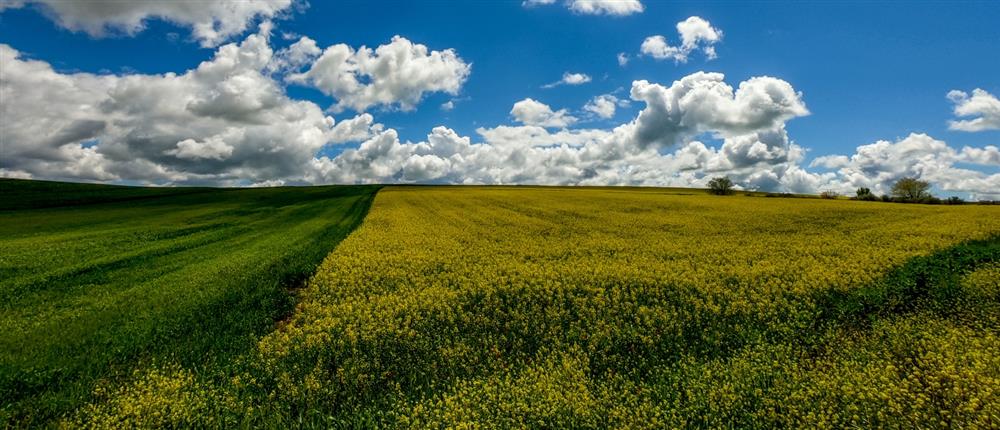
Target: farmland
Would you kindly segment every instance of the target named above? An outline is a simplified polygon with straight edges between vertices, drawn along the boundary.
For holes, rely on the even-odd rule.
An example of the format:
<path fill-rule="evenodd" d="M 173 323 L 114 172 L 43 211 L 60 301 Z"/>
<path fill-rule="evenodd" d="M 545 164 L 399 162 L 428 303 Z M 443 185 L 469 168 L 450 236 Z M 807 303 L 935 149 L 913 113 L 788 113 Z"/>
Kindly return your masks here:
<path fill-rule="evenodd" d="M 290 317 L 233 361 L 225 373 L 206 372 L 179 362 L 164 361 L 136 372 L 122 384 L 97 384 L 94 401 L 63 419 L 70 426 L 217 426 L 304 427 L 607 428 L 940 427 L 993 428 L 1000 425 L 1000 217 L 996 207 L 903 205 L 837 200 L 709 196 L 692 190 L 471 187 L 389 187 L 380 191 L 365 221 L 326 258 L 309 281 Z"/>
<path fill-rule="evenodd" d="M 202 188 L 141 188 L 4 180 L 0 184 L 0 376 L 0 420 L 7 425 L 34 426 L 57 419 L 92 399 L 95 384 L 121 382 L 135 371 L 163 361 L 219 373 L 230 367 L 230 359 L 254 346 L 254 337 L 273 329 L 275 322 L 292 311 L 293 299 L 288 289 L 299 286 L 333 247 L 364 217 L 377 187 L 319 187 L 234 190 Z"/>

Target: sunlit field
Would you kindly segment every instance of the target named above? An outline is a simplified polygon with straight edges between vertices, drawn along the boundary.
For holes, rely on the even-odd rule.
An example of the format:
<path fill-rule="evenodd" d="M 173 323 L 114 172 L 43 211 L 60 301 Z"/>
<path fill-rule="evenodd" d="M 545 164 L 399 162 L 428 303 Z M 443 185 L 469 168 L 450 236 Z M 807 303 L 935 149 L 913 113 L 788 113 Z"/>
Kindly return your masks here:
<path fill-rule="evenodd" d="M 835 200 L 706 195 L 696 190 L 604 188 L 462 187 L 390 187 L 380 190 L 363 224 L 329 254 L 301 293 L 295 312 L 234 361 L 231 372 L 215 373 L 167 360 L 136 373 L 124 384 L 95 384 L 93 401 L 62 420 L 69 426 L 190 426 L 488 428 L 623 428 L 926 427 L 997 428 L 1000 420 L 1000 209 L 994 206 L 930 206 Z"/>
<path fill-rule="evenodd" d="M 1000 430 L 1000 54 L 1000 0 L 915 1 L 417 0 L 0 0 L 0 429 L 410 429 L 419 430 L 789 429 Z"/>
<path fill-rule="evenodd" d="M 0 180 L 0 371 L 0 426 L 38 426 L 62 416 L 92 400 L 96 384 L 120 384 L 133 372 L 165 361 L 213 372 L 226 372 L 233 358 L 254 346 L 254 338 L 273 329 L 276 321 L 293 310 L 292 290 L 309 277 L 326 254 L 363 219 L 377 187 L 324 187 L 259 189 L 147 188 Z"/>

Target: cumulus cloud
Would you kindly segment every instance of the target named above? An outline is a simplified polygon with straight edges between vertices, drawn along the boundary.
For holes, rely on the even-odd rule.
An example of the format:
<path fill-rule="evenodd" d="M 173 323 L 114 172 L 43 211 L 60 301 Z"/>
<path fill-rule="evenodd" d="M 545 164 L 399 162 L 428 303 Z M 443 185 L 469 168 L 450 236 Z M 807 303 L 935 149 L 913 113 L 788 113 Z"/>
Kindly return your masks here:
<path fill-rule="evenodd" d="M 638 0 L 573 0 L 568 3 L 569 9 L 575 12 L 583 14 L 624 16 L 644 12 L 644 5 Z"/>
<path fill-rule="evenodd" d="M 575 13 L 593 15 L 601 15 L 624 16 L 644 12 L 644 6 L 640 0 L 565 0 L 566 7 Z M 557 0 L 526 0 L 521 3 L 526 7 L 555 4 Z"/>
<path fill-rule="evenodd" d="M 633 83 L 632 98 L 647 105 L 635 120 L 611 129 L 568 129 L 578 118 L 529 98 L 516 103 L 510 114 L 523 125 L 478 128 L 478 142 L 440 126 L 420 142 L 401 142 L 397 132 L 377 124 L 369 113 L 337 122 L 311 102 L 291 100 L 267 73 L 288 58 L 272 53 L 265 34 L 257 34 L 242 42 L 221 47 L 214 58 L 183 74 L 107 76 L 56 73 L 45 62 L 26 60 L 5 44 L 0 51 L 6 68 L 2 82 L 4 93 L 3 114 L 10 124 L 3 129 L 8 155 L 0 163 L 4 175 L 107 181 L 128 179 L 148 182 L 275 185 L 291 181 L 322 183 L 393 182 L 588 184 L 703 186 L 709 174 L 729 174 L 746 186 L 783 186 L 804 151 L 788 141 L 783 121 L 806 112 L 798 95 L 786 82 L 770 78 L 754 78 L 734 90 L 722 81 L 722 75 L 694 74 L 666 87 L 642 81 Z M 591 101 L 588 113 L 608 115 L 609 104 L 625 103 L 606 93 Z M 364 141 L 334 157 L 315 156 L 324 145 Z M 706 133 L 722 140 L 717 148 L 693 139 Z"/>
<path fill-rule="evenodd" d="M 631 99 L 644 102 L 646 106 L 633 123 L 635 144 L 641 147 L 652 145 L 672 145 L 699 134 L 709 131 L 727 139 L 759 132 L 776 132 L 783 128 L 783 124 L 790 119 L 809 114 L 800 94 L 788 82 L 772 77 L 755 77 L 741 83 L 736 91 L 724 81 L 724 74 L 697 72 L 676 81 L 669 87 L 643 80 L 634 82 L 631 91 Z"/>
<path fill-rule="evenodd" d="M 234 148 L 228 144 L 223 136 L 211 136 L 203 142 L 199 142 L 193 139 L 186 139 L 177 143 L 176 148 L 165 151 L 165 154 L 175 156 L 182 159 L 210 159 L 223 160 L 232 155 Z"/>
<path fill-rule="evenodd" d="M 948 92 L 948 98 L 955 104 L 954 113 L 957 117 L 977 117 L 969 120 L 955 120 L 949 121 L 949 129 L 970 132 L 1000 129 L 1000 99 L 984 90 L 978 88 L 973 90 L 971 96 L 966 92 L 955 90 Z"/>
<path fill-rule="evenodd" d="M 124 179 L 155 183 L 189 183 L 236 184 L 300 176 L 317 151 L 325 145 L 366 139 L 381 129 L 368 114 L 338 123 L 314 103 L 290 99 L 268 72 L 275 61 L 266 29 L 237 44 L 228 44 L 219 48 L 211 59 L 186 72 L 157 75 L 96 75 L 84 73 L 64 74 L 56 71 L 46 62 L 27 59 L 11 46 L 0 44 L 0 61 L 4 66 L 0 81 L 4 97 L 0 106 L 3 126 L 4 156 L 0 161 L 0 168 L 42 178 L 107 181 Z"/>
<path fill-rule="evenodd" d="M 478 184 L 539 184 L 704 186 L 712 175 L 728 174 L 746 187 L 789 187 L 802 192 L 806 186 L 794 175 L 799 172 L 794 162 L 766 164 L 753 167 L 736 166 L 728 160 L 725 150 L 712 148 L 698 141 L 693 141 L 662 154 L 653 149 L 643 149 L 622 145 L 624 129 L 608 130 L 591 129 L 550 131 L 538 126 L 501 126 L 476 130 L 483 142 L 474 144 L 469 137 L 460 136 L 452 130 L 442 127 L 435 128 L 425 141 L 414 143 L 402 143 L 394 132 L 388 131 L 334 158 L 323 157 L 316 160 L 309 179 L 316 182 L 428 182 Z M 792 151 L 798 158 L 802 151 Z"/>
<path fill-rule="evenodd" d="M 570 115 L 566 109 L 561 109 L 557 111 L 553 111 L 550 106 L 530 98 L 527 98 L 514 104 L 510 114 L 518 121 L 526 125 L 545 127 L 554 127 L 559 128 L 568 126 L 576 122 L 578 119 Z"/>
<path fill-rule="evenodd" d="M 324 51 L 319 47 L 315 40 L 308 37 L 303 36 L 293 44 L 277 52 L 271 66 L 274 71 L 282 72 L 292 70 L 299 70 L 310 63 Z"/>
<path fill-rule="evenodd" d="M 700 49 L 709 60 L 717 58 L 714 45 L 722 39 L 723 33 L 720 29 L 713 27 L 708 21 L 696 16 L 692 16 L 676 25 L 681 44 L 677 46 L 670 45 L 666 38 L 661 35 L 650 36 L 645 39 L 640 48 L 641 53 L 652 57 L 658 60 L 670 59 L 678 63 L 686 63 L 691 53 Z"/>
<path fill-rule="evenodd" d="M 381 132 L 385 127 L 381 124 L 375 123 L 374 118 L 371 114 L 365 113 L 356 116 L 353 118 L 336 122 L 333 126 L 326 134 L 329 143 L 336 144 L 340 144 L 350 142 L 359 142 L 369 138 L 372 134 Z"/>
<path fill-rule="evenodd" d="M 316 182 L 354 182 L 367 183 L 390 182 L 434 182 L 476 184 L 488 183 L 493 184 L 534 183 L 564 184 L 575 183 L 587 174 L 577 165 L 581 160 L 582 146 L 607 138 L 610 134 L 605 131 L 579 131 L 561 130 L 552 134 L 542 127 L 533 126 L 501 127 L 477 130 L 485 141 L 474 145 L 470 139 L 444 127 L 435 127 L 425 141 L 414 143 L 401 143 L 395 131 L 389 130 L 365 142 L 356 149 L 351 149 L 334 158 L 321 157 L 315 160 L 309 179 Z"/>
<path fill-rule="evenodd" d="M 479 144 L 444 127 L 436 128 L 424 142 L 400 142 L 396 134 L 387 132 L 338 157 L 317 159 L 312 179 L 319 181 L 389 182 L 425 181 L 446 183 L 640 185 L 704 186 L 712 175 L 728 174 L 744 187 L 806 191 L 827 178 L 809 173 L 798 167 L 806 151 L 789 140 L 783 122 L 807 112 L 799 94 L 784 81 L 764 77 L 747 80 L 736 90 L 722 82 L 722 75 L 700 73 L 684 78 L 668 87 L 637 80 L 633 85 L 632 98 L 647 105 L 635 120 L 611 129 L 567 129 L 566 110 L 557 111 L 531 98 L 516 103 L 511 115 L 524 125 L 478 128 Z M 624 102 L 607 93 L 590 101 L 593 115 L 607 114 L 610 107 Z M 716 147 L 695 139 L 703 135 L 720 141 Z"/>
<path fill-rule="evenodd" d="M 696 73 L 667 86 L 640 81 L 633 83 L 632 98 L 647 105 L 634 120 L 611 129 L 549 129 L 532 121 L 521 121 L 526 125 L 477 128 L 478 143 L 447 128 L 437 127 L 422 142 L 401 142 L 395 132 L 387 129 L 355 149 L 349 150 L 337 157 L 316 159 L 308 177 L 315 182 L 417 182 L 511 184 L 523 183 L 550 184 L 704 186 L 712 176 L 728 175 L 744 189 L 804 192 L 827 190 L 850 192 L 861 185 L 886 193 L 893 182 L 904 176 L 915 176 L 931 181 L 939 190 L 990 198 L 1000 184 L 1000 174 L 991 175 L 962 167 L 958 163 L 1000 165 L 1000 151 L 996 146 L 955 148 L 921 133 L 894 142 L 882 141 L 858 147 L 855 155 L 829 155 L 815 158 L 810 165 L 834 171 L 813 172 L 801 167 L 807 150 L 791 141 L 785 126 L 786 121 L 808 113 L 799 93 L 786 82 L 770 77 L 752 78 L 739 84 L 736 90 L 724 83 L 721 75 Z M 535 111 L 540 119 L 556 113 L 549 107 L 529 98 L 520 102 L 522 116 Z M 702 141 L 707 136 L 717 143 Z"/>
<path fill-rule="evenodd" d="M 591 113 L 602 119 L 608 119 L 613 117 L 619 104 L 626 101 L 621 101 L 613 95 L 609 94 L 604 94 L 595 97 L 589 101 L 584 105 L 583 110 Z"/>
<path fill-rule="evenodd" d="M 850 158 L 843 155 L 828 155 L 815 158 L 809 165 L 811 167 L 820 167 L 828 169 L 836 169 L 844 167 L 850 164 Z"/>
<path fill-rule="evenodd" d="M 630 60 L 630 59 L 627 53 L 622 52 L 617 54 L 617 61 L 619 65 L 619 66 L 624 67 L 627 65 Z"/>
<path fill-rule="evenodd" d="M 982 148 L 968 147 L 963 147 L 958 156 L 958 160 L 962 162 L 987 166 L 1000 166 L 1000 148 L 993 145 L 988 145 Z"/>
<path fill-rule="evenodd" d="M 568 85 L 578 85 L 590 82 L 592 77 L 582 73 L 573 73 L 565 72 L 561 81 L 561 82 Z"/>
<path fill-rule="evenodd" d="M 570 128 L 580 122 L 565 109 L 556 110 L 532 98 L 516 102 L 510 113 L 519 124 L 477 128 L 474 136 L 463 136 L 448 127 L 436 127 L 419 142 L 402 141 L 396 130 L 382 126 L 368 113 L 337 121 L 312 102 L 292 99 L 283 91 L 280 71 L 318 54 L 308 39 L 276 53 L 271 50 L 266 29 L 240 42 L 221 46 L 212 58 L 183 73 L 111 75 L 57 72 L 46 62 L 28 59 L 12 47 L 0 43 L 0 78 L 3 156 L 0 160 L 1 176 L 75 180 L 268 186 L 290 183 L 387 183 L 542 184 L 704 186 L 712 176 L 728 175 L 742 188 L 809 193 L 829 189 L 848 192 L 863 185 L 881 193 L 904 175 L 930 180 L 938 190 L 989 198 L 1000 188 L 1000 174 L 988 174 L 968 166 L 1000 166 L 1000 150 L 995 146 L 957 148 L 926 135 L 914 134 L 894 142 L 882 141 L 859 146 L 854 154 L 817 156 L 808 166 L 820 172 L 803 168 L 806 150 L 790 138 L 785 123 L 809 113 L 802 96 L 790 83 L 773 77 L 755 77 L 731 86 L 717 73 L 695 73 L 668 84 L 634 81 L 628 95 L 643 107 L 633 119 L 610 129 Z M 589 115 L 611 118 L 624 101 L 608 93 L 592 98 L 582 109 Z M 337 156 L 318 156 L 326 145 L 346 145 Z"/>
<path fill-rule="evenodd" d="M 938 189 L 947 192 L 968 194 L 974 198 L 997 198 L 1000 194 L 1000 174 L 987 174 L 979 171 L 961 167 L 957 163 L 1000 166 L 1000 152 L 994 145 L 982 148 L 966 147 L 955 149 L 943 141 L 921 133 L 915 133 L 894 142 L 883 140 L 857 147 L 855 153 L 849 157 L 841 155 L 818 157 L 812 164 L 838 169 L 836 173 L 825 180 L 822 187 L 849 193 L 859 187 L 868 187 L 878 193 L 888 193 L 893 183 L 904 177 L 914 177 L 929 181 Z"/>
<path fill-rule="evenodd" d="M 0 11 L 10 8 L 19 8 L 29 4 L 36 4 L 60 26 L 73 31 L 81 31 L 97 37 L 116 31 L 131 35 L 143 30 L 148 19 L 160 19 L 191 28 L 194 37 L 205 47 L 215 46 L 233 36 L 243 33 L 258 18 L 268 19 L 274 17 L 292 5 L 292 0 L 226 0 L 204 1 L 173 1 L 139 0 L 135 1 L 103 0 L 72 1 L 60 0 L 0 0 Z"/>
<path fill-rule="evenodd" d="M 565 72 L 560 80 L 549 84 L 544 85 L 543 88 L 552 88 L 561 85 L 581 85 L 586 83 L 591 82 L 592 78 L 588 75 L 581 73 L 575 73 Z"/>
<path fill-rule="evenodd" d="M 289 74 L 287 78 L 289 82 L 315 87 L 338 102 L 332 108 L 338 112 L 348 108 L 361 112 L 373 106 L 381 106 L 409 111 L 414 109 L 427 93 L 442 92 L 453 95 L 458 93 L 471 72 L 471 65 L 462 60 L 452 48 L 434 52 L 424 45 L 415 43 L 401 36 L 394 36 L 390 42 L 373 49 L 363 46 L 356 50 L 345 44 L 337 44 L 328 47 L 313 60 L 305 72 Z M 316 50 L 310 49 L 303 54 L 307 56 L 318 54 Z"/>

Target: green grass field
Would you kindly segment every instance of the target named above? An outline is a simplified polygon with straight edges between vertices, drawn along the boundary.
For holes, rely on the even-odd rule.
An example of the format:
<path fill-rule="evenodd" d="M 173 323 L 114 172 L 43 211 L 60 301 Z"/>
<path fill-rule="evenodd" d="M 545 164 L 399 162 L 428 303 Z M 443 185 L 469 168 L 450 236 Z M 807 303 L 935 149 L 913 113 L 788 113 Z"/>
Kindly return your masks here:
<path fill-rule="evenodd" d="M 148 364 L 167 360 L 195 368 L 218 368 L 230 365 L 230 358 L 254 345 L 255 337 L 272 329 L 292 308 L 294 300 L 289 290 L 301 286 L 322 259 L 363 219 L 378 188 L 366 186 L 248 189 L 170 188 L 140 188 L 9 180 L 0 180 L 0 361 L 0 422 L 21 426 L 39 425 L 63 415 L 90 400 L 95 383 L 119 379 Z"/>

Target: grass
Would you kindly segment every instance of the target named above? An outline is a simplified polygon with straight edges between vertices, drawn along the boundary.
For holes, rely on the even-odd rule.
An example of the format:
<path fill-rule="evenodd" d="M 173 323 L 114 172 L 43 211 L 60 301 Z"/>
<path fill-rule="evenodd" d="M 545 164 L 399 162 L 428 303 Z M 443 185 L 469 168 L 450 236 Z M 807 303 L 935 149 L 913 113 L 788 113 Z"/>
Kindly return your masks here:
<path fill-rule="evenodd" d="M 174 188 L 141 188 L 10 180 L 0 180 L 0 333 L 0 422 L 21 427 L 45 424 L 90 401 L 95 383 L 118 380 L 151 363 L 168 361 L 199 370 L 230 367 L 232 357 L 253 347 L 255 337 L 267 332 L 293 308 L 292 288 L 299 287 L 326 255 L 365 217 L 378 186 L 244 189 Z"/>

